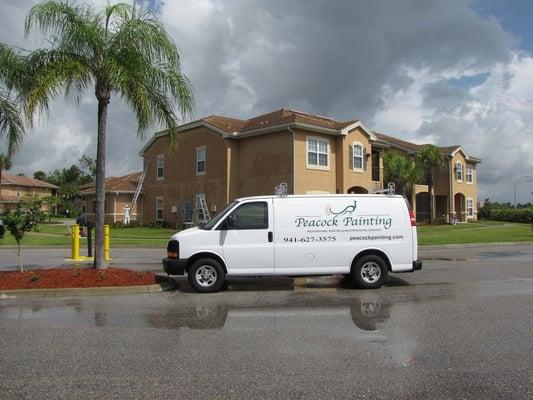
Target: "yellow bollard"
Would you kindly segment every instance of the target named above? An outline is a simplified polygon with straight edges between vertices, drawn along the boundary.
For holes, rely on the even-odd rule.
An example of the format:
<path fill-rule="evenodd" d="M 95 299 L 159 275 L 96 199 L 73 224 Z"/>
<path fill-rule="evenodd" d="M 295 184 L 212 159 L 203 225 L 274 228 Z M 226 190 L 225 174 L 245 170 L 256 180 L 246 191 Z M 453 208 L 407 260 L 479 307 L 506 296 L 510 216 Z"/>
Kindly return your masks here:
<path fill-rule="evenodd" d="M 72 229 L 72 238 L 71 259 L 74 260 L 79 260 L 80 258 L 79 237 L 79 225 L 77 224 L 73 224 Z"/>
<path fill-rule="evenodd" d="M 104 225 L 104 259 L 107 261 L 111 260 L 110 253 L 110 228 L 108 224 Z"/>

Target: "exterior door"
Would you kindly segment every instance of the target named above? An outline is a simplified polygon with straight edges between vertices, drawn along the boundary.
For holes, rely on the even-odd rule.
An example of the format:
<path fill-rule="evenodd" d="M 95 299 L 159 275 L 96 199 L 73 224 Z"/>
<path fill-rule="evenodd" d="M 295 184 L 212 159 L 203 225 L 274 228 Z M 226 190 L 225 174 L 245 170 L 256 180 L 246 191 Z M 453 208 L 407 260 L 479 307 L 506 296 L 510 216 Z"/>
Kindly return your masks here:
<path fill-rule="evenodd" d="M 251 201 L 240 205 L 228 215 L 218 228 L 222 232 L 220 237 L 223 253 L 229 274 L 239 275 L 268 274 L 274 274 L 274 246 L 272 233 L 273 231 L 272 200 Z"/>

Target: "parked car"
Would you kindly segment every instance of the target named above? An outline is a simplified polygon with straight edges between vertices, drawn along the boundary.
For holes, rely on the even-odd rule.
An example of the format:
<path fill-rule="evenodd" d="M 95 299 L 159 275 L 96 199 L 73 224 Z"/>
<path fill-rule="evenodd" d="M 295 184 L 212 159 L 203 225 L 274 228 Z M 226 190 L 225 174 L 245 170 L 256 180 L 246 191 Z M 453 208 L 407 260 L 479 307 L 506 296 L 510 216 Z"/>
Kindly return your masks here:
<path fill-rule="evenodd" d="M 199 292 L 212 292 L 220 289 L 226 276 L 260 276 L 267 275 L 298 276 L 343 274 L 354 279 L 359 286 L 365 288 L 378 288 L 382 286 L 389 272 L 411 272 L 422 268 L 422 263 L 417 258 L 417 234 L 415 218 L 403 196 L 373 194 L 369 195 L 350 195 L 264 196 L 236 199 L 203 227 L 187 229 L 173 235 L 167 246 L 167 257 L 163 259 L 163 269 L 170 275 L 182 275 L 187 272 L 190 285 Z"/>

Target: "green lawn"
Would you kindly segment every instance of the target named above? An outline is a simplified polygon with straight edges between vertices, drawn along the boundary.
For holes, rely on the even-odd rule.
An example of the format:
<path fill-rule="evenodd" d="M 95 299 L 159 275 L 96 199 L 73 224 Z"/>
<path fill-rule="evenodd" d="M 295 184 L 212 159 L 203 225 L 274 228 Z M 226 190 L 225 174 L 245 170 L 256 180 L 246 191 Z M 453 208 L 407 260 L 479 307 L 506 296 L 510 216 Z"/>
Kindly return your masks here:
<path fill-rule="evenodd" d="M 110 232 L 111 240 L 111 246 L 115 245 L 149 247 L 165 247 L 170 237 L 177 230 L 160 228 L 111 228 Z M 48 224 L 41 224 L 37 232 L 28 232 L 23 240 L 23 245 L 38 245 L 45 246 L 49 245 L 62 246 L 60 245 L 69 246 L 71 243 L 71 235 L 67 226 Z M 16 245 L 16 242 L 10 234 L 6 232 L 5 238 L 0 241 L 0 245 Z M 80 247 L 84 248 L 87 239 L 80 239 Z"/>
<path fill-rule="evenodd" d="M 451 244 L 474 243 L 505 242 L 514 242 L 533 241 L 533 231 L 530 224 L 511 223 L 496 221 L 481 221 L 476 223 L 453 225 L 448 225 L 418 226 L 418 239 L 419 245 L 430 245 Z"/>
<path fill-rule="evenodd" d="M 512 242 L 533 241 L 533 231 L 530 224 L 509 223 L 494 221 L 482 221 L 477 223 L 453 225 L 418 226 L 419 245 L 425 245 L 498 242 Z M 111 228 L 111 246 L 165 247 L 170 236 L 176 231 L 172 229 L 154 228 Z M 71 236 L 66 226 L 49 224 L 41 224 L 38 232 L 31 232 L 26 234 L 23 245 L 44 245 L 69 246 L 71 242 Z M 0 240 L 0 245 L 16 245 L 14 240 L 7 232 L 5 239 Z M 80 239 L 80 245 L 83 249 L 87 239 Z"/>

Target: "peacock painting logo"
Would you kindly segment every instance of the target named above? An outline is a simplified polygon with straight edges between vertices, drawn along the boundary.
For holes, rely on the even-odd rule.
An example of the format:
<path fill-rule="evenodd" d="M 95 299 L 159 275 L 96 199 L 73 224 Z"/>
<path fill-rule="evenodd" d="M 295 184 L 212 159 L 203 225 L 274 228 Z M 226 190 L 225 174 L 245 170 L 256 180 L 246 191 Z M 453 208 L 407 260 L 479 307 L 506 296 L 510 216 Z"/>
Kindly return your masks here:
<path fill-rule="evenodd" d="M 329 204 L 326 208 L 326 214 L 328 215 L 339 216 L 347 214 L 351 214 L 355 212 L 357 205 L 357 201 L 354 200 L 352 204 L 345 207 L 345 208 L 338 212 L 333 210 Z"/>

